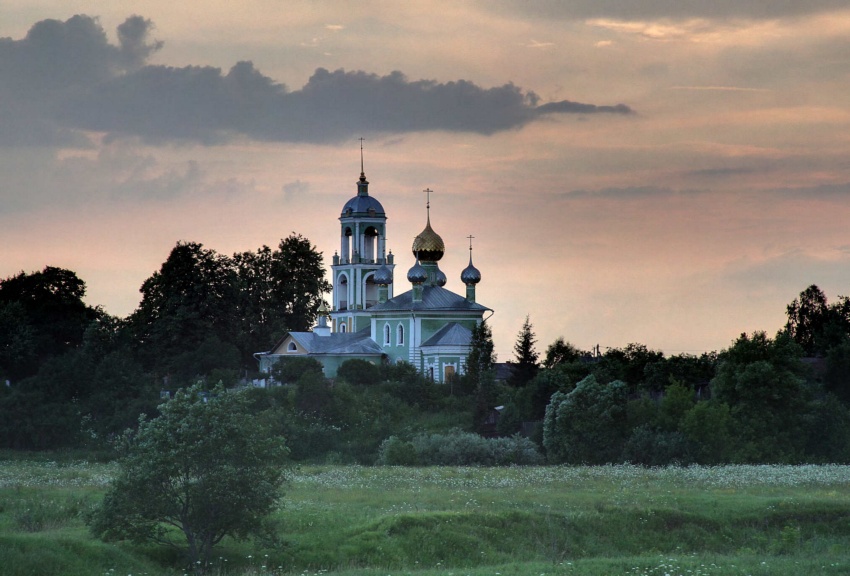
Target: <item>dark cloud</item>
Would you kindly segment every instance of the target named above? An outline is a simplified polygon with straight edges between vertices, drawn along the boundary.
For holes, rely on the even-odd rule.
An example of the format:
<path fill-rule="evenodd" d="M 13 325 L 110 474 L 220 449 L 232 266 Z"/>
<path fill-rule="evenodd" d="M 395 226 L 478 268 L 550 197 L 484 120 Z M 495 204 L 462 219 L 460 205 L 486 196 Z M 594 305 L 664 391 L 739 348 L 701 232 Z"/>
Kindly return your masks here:
<path fill-rule="evenodd" d="M 0 146 L 29 145 L 66 145 L 84 140 L 70 133 L 75 126 L 67 123 L 57 111 L 71 95 L 85 95 L 95 87 L 137 68 L 145 58 L 162 46 L 159 42 L 147 42 L 152 23 L 138 16 L 129 17 L 119 28 L 120 46 L 111 45 L 97 20 L 87 16 L 77 15 L 64 22 L 56 20 L 46 20 L 36 23 L 22 40 L 0 38 L 0 120 L 7 120 L 0 123 Z"/>
<path fill-rule="evenodd" d="M 537 107 L 536 112 L 541 114 L 554 113 L 577 113 L 581 114 L 604 113 L 627 114 L 632 114 L 634 110 L 623 104 L 619 104 L 611 106 L 604 105 L 602 106 L 573 102 L 566 100 L 558 102 L 548 103 Z"/>
<path fill-rule="evenodd" d="M 163 45 L 150 39 L 152 22 L 134 15 L 118 27 L 119 46 L 110 44 L 96 19 L 78 15 L 65 22 L 50 20 L 37 23 L 23 40 L 0 39 L 0 85 L 13 87 L 0 90 L 0 118 L 16 106 L 33 128 L 30 135 L 13 134 L 0 126 L 0 144 L 13 145 L 25 141 L 46 144 L 66 142 L 68 129 L 94 130 L 117 136 L 139 136 L 149 140 L 188 140 L 214 144 L 236 136 L 262 140 L 323 142 L 341 140 L 368 133 L 396 134 L 417 131 L 440 130 L 488 134 L 517 128 L 549 114 L 631 113 L 627 105 L 603 106 L 565 101 L 538 105 L 539 97 L 510 83 L 487 89 L 465 80 L 442 83 L 431 80 L 409 81 L 400 71 L 381 76 L 361 71 L 317 69 L 304 87 L 294 92 L 259 72 L 251 62 L 239 62 L 225 74 L 218 68 L 196 66 L 180 68 L 144 65 L 149 57 Z"/>
<path fill-rule="evenodd" d="M 792 0 L 788 1 L 772 0 L 645 0 L 639 1 L 625 0 L 538 0 L 531 2 L 525 0 L 480 0 L 483 9 L 519 14 L 525 18 L 534 17 L 545 19 L 568 19 L 605 18 L 629 20 L 706 18 L 719 19 L 741 18 L 752 19 L 770 19 L 820 13 L 825 11 L 848 8 L 846 0 Z"/>

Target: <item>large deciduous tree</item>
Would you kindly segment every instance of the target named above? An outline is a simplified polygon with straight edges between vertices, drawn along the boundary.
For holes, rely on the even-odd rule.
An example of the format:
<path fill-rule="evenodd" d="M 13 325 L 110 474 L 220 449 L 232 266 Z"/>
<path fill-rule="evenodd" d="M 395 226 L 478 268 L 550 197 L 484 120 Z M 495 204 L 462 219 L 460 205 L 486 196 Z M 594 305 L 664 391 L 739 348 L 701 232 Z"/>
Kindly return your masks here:
<path fill-rule="evenodd" d="M 322 301 L 322 294 L 333 288 L 325 278 L 322 254 L 304 237 L 294 233 L 281 241 L 273 252 L 267 245 L 256 251 L 235 254 L 233 260 L 239 283 L 239 320 L 241 329 L 239 345 L 247 359 L 253 353 L 267 348 L 288 331 L 307 331 L 314 325 L 318 308 Z"/>
<path fill-rule="evenodd" d="M 89 307 L 82 300 L 86 292 L 86 285 L 73 271 L 49 266 L 41 271 L 27 274 L 23 272 L 0 281 L 0 371 L 15 379 L 37 373 L 39 363 L 50 357 L 60 355 L 80 345 L 88 325 L 103 313 L 98 309 Z"/>
<path fill-rule="evenodd" d="M 282 437 L 275 437 L 260 419 L 251 417 L 244 393 L 227 392 L 219 386 L 207 399 L 198 385 L 177 392 L 174 398 L 161 405 L 159 417 L 149 420 L 142 419 L 137 431 L 124 436 L 124 452 L 118 473 L 100 505 L 89 518 L 90 530 L 104 540 L 126 540 L 158 543 L 185 550 L 191 563 L 209 564 L 212 549 L 227 535 L 239 539 L 262 533 L 269 526 L 265 522 L 280 498 L 287 452 Z"/>
<path fill-rule="evenodd" d="M 735 459 L 748 462 L 797 462 L 802 458 L 805 441 L 803 417 L 808 399 L 803 376 L 805 370 L 800 358 L 802 349 L 785 333 L 780 333 L 773 341 L 760 331 L 750 335 L 742 334 L 732 346 L 721 354 L 716 375 L 712 382 L 713 399 L 728 405 L 735 425 L 738 447 Z"/>
<path fill-rule="evenodd" d="M 786 307 L 787 321 L 784 329 L 802 349 L 807 356 L 827 355 L 832 348 L 839 346 L 850 338 L 850 299 L 841 295 L 836 303 L 829 304 L 824 293 L 817 285 L 811 285 L 803 291 Z"/>
<path fill-rule="evenodd" d="M 235 337 L 237 328 L 235 322 L 237 302 L 236 276 L 229 259 L 198 243 L 178 242 L 160 269 L 144 282 L 140 290 L 143 296 L 139 308 L 130 316 L 130 322 L 144 359 L 149 366 L 165 371 L 172 370 L 178 358 L 184 354 L 192 354 L 204 341 L 213 338 L 226 343 Z"/>

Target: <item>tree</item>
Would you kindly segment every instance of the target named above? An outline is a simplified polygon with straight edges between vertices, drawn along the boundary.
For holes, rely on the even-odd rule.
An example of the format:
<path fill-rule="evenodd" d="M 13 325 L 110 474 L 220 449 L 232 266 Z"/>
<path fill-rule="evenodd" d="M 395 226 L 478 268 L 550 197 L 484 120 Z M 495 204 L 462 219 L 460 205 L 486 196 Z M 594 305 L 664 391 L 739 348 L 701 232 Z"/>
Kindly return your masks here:
<path fill-rule="evenodd" d="M 89 307 L 82 300 L 86 292 L 86 285 L 73 271 L 49 266 L 40 271 L 29 274 L 22 272 L 17 275 L 0 281 L 0 372 L 5 372 L 14 379 L 36 374 L 39 363 L 50 357 L 60 355 L 80 345 L 88 325 L 103 313 L 98 309 Z M 17 356 L 18 352 L 24 352 L 24 357 Z M 36 361 L 21 361 L 32 358 Z"/>
<path fill-rule="evenodd" d="M 190 562 L 208 564 L 214 546 L 226 536 L 242 539 L 263 533 L 270 528 L 265 521 L 274 509 L 281 495 L 280 489 L 284 480 L 283 464 L 287 455 L 283 439 L 272 435 L 261 418 L 249 417 L 247 400 L 242 393 L 228 393 L 220 386 L 208 398 L 197 385 L 178 391 L 173 399 L 161 405 L 159 416 L 149 421 L 141 417 L 137 433 L 126 433 L 119 472 L 109 488 L 102 503 L 88 519 L 90 530 L 103 540 L 126 540 L 158 543 L 185 550 Z M 186 540 L 182 545 L 178 533 Z"/>
<path fill-rule="evenodd" d="M 643 386 L 646 379 L 646 369 L 656 363 L 664 363 L 664 357 L 662 352 L 648 349 L 645 345 L 637 343 L 630 343 L 624 348 L 612 348 L 607 350 L 599 367 L 596 371 L 597 375 L 605 374 L 604 381 L 608 379 L 625 381 L 629 385 L 630 391 L 634 392 Z M 666 380 L 661 387 L 666 386 Z"/>
<path fill-rule="evenodd" d="M 803 379 L 804 367 L 800 359 L 802 351 L 786 332 L 778 334 L 775 340 L 771 340 L 761 331 L 749 336 L 744 334 L 726 351 L 721 354 L 716 376 L 712 382 L 712 398 L 729 406 L 739 444 L 735 458 L 740 461 L 764 463 L 798 462 L 804 451 L 803 416 L 806 410 L 807 394 Z"/>
<path fill-rule="evenodd" d="M 570 343 L 565 341 L 563 337 L 560 337 L 547 348 L 543 365 L 544 368 L 550 369 L 558 365 L 575 361 L 580 359 L 583 353 Z"/>
<path fill-rule="evenodd" d="M 272 254 L 271 274 L 272 278 L 272 298 L 274 314 L 280 319 L 280 323 L 288 331 L 305 331 L 310 329 L 315 323 L 318 308 L 322 301 L 322 294 L 331 290 L 332 286 L 324 277 L 325 271 L 321 253 L 303 236 L 294 233 L 282 240 L 277 249 Z"/>
<path fill-rule="evenodd" d="M 628 391 L 625 383 L 616 381 L 606 385 L 600 384 L 592 374 L 583 380 L 569 393 L 557 392 L 553 394 L 545 414 L 543 443 L 550 461 L 557 463 L 584 464 L 600 464 L 614 462 L 619 458 L 627 432 L 627 413 Z"/>
<path fill-rule="evenodd" d="M 492 373 L 496 359 L 492 334 L 489 325 L 483 321 L 473 328 L 471 336 L 470 346 L 470 350 L 467 356 L 465 367 L 465 378 L 469 383 L 469 387 L 474 390 L 478 388 L 483 378 Z"/>
<path fill-rule="evenodd" d="M 536 338 L 534 333 L 528 316 L 527 316 L 519 333 L 514 347 L 515 357 L 515 361 L 512 366 L 513 370 L 510 380 L 510 384 L 515 387 L 523 387 L 534 378 L 539 368 L 538 359 L 538 354 L 534 348 L 536 342 Z"/>
<path fill-rule="evenodd" d="M 240 328 L 238 345 L 242 351 L 244 363 L 251 362 L 253 353 L 264 349 L 277 340 L 287 331 L 307 331 L 314 325 L 318 308 L 322 301 L 322 294 L 331 290 L 332 286 L 325 279 L 322 255 L 305 237 L 293 233 L 281 241 L 277 249 L 273 251 L 266 245 L 254 252 L 235 253 L 233 261 L 239 284 L 239 305 L 238 309 Z"/>
<path fill-rule="evenodd" d="M 803 350 L 807 356 L 827 355 L 833 347 L 840 345 L 850 337 L 850 299 L 841 295 L 836 303 L 828 304 L 826 295 L 815 285 L 811 285 L 787 306 L 786 311 L 788 319 L 784 329 Z"/>
<path fill-rule="evenodd" d="M 817 351 L 820 339 L 829 320 L 830 312 L 826 297 L 822 290 L 816 285 L 812 285 L 807 288 L 787 306 L 786 311 L 788 319 L 785 328 L 797 344 L 801 346 L 806 354 L 812 355 Z"/>
<path fill-rule="evenodd" d="M 148 367 L 167 372 L 173 369 L 174 360 L 181 355 L 195 351 L 201 343 L 213 337 L 222 342 L 232 342 L 237 333 L 235 318 L 237 306 L 236 277 L 229 259 L 197 243 L 178 242 L 160 269 L 141 284 L 142 302 L 128 320 Z"/>
<path fill-rule="evenodd" d="M 496 399 L 494 366 L 496 358 L 491 330 L 486 321 L 481 321 L 472 331 L 469 353 L 466 360 L 464 382 L 467 389 L 472 391 L 475 397 L 475 405 L 473 417 L 473 423 L 476 430 L 483 431 L 488 417 Z"/>

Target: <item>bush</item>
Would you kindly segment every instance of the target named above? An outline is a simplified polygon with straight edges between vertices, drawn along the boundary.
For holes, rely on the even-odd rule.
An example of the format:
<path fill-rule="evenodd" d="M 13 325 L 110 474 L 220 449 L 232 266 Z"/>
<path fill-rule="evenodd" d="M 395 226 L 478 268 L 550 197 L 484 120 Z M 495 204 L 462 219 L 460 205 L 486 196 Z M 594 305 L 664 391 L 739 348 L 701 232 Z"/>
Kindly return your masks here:
<path fill-rule="evenodd" d="M 494 466 L 509 465 L 534 465 L 543 463 L 543 458 L 531 440 L 517 436 L 506 438 L 485 438 L 474 433 L 456 430 L 445 434 L 419 434 L 408 442 L 392 436 L 383 442 L 379 451 L 378 463 L 390 465 L 416 464 L 425 465 L 455 465 L 459 466 L 472 465 Z"/>
<path fill-rule="evenodd" d="M 316 373 L 320 375 L 324 372 L 322 366 L 318 361 L 313 358 L 305 357 L 293 357 L 289 358 L 282 358 L 275 363 L 271 370 L 271 375 L 274 380 L 281 384 L 292 384 L 298 381 L 304 375 L 310 373 Z"/>
<path fill-rule="evenodd" d="M 337 370 L 337 378 L 354 385 L 370 385 L 380 383 L 381 375 L 379 367 L 368 361 L 360 359 L 353 359 L 344 361 Z"/>
<path fill-rule="evenodd" d="M 682 433 L 677 431 L 672 432 L 661 430 L 654 430 L 647 426 L 641 426 L 634 429 L 623 450 L 623 460 L 635 464 L 650 466 L 663 466 L 673 464 L 689 464 L 693 462 L 690 454 L 688 441 Z"/>

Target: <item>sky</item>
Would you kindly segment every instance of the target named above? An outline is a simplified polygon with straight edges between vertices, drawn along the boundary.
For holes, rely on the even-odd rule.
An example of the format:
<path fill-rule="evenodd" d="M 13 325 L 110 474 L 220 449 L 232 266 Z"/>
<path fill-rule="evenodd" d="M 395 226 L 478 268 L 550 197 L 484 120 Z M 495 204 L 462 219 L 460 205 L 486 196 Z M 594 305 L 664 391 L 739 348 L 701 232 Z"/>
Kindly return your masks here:
<path fill-rule="evenodd" d="M 473 235 L 473 261 L 482 274 L 476 299 L 489 308 L 498 360 L 509 361 L 525 317 L 530 318 L 541 354 L 559 336 L 581 349 L 621 347 L 638 342 L 668 355 L 723 350 L 743 332 L 780 330 L 787 306 L 806 286 L 817 284 L 831 301 L 850 293 L 850 13 L 846 0 L 646 0 L 627 0 L 309 1 L 177 2 L 161 0 L 4 0 L 0 12 L 0 278 L 53 266 L 71 269 L 87 284 L 86 301 L 122 318 L 138 307 L 141 283 L 160 267 L 177 241 L 194 241 L 226 255 L 272 245 L 294 232 L 309 238 L 329 263 L 339 244 L 339 211 L 356 192 L 362 137 L 369 190 L 388 212 L 388 246 L 396 256 L 395 294 L 407 291 L 406 272 L 414 263 L 409 246 L 425 224 L 425 188 L 431 189 L 431 223 L 448 248 L 440 264 L 454 292 L 466 293 L 459 277 L 469 258 L 468 236 Z"/>

